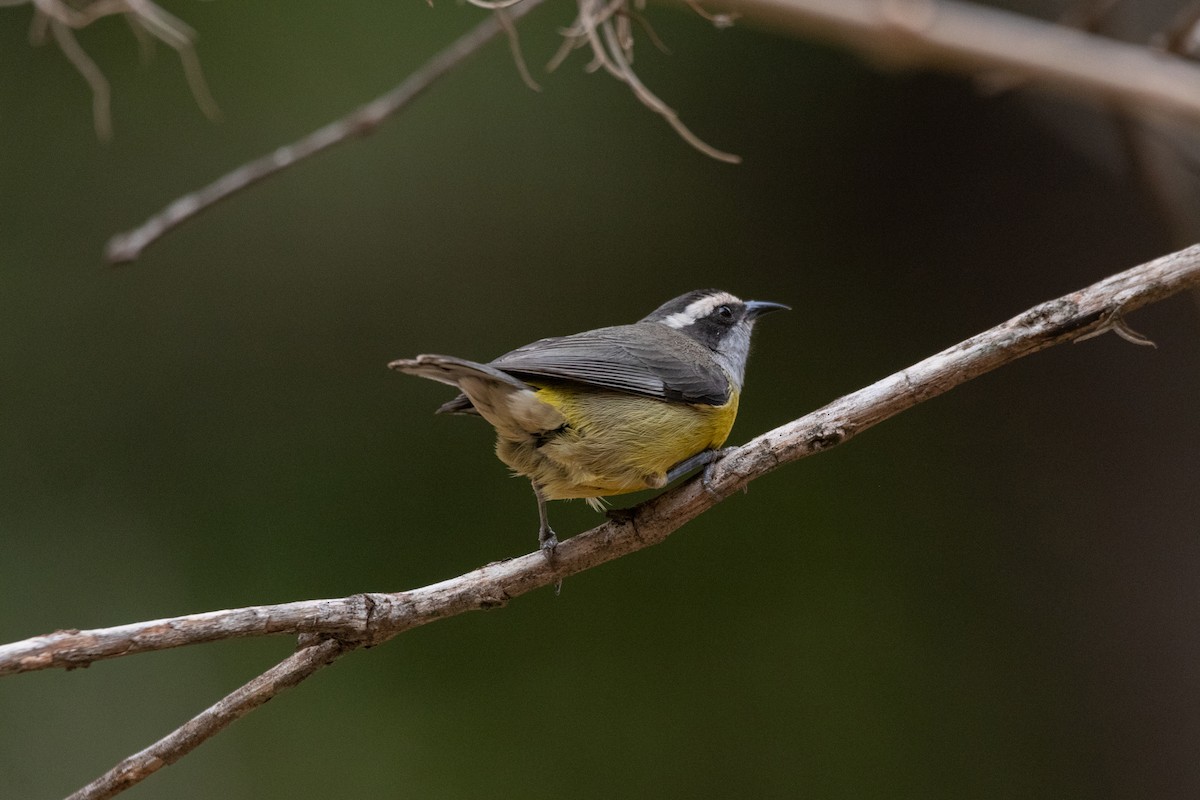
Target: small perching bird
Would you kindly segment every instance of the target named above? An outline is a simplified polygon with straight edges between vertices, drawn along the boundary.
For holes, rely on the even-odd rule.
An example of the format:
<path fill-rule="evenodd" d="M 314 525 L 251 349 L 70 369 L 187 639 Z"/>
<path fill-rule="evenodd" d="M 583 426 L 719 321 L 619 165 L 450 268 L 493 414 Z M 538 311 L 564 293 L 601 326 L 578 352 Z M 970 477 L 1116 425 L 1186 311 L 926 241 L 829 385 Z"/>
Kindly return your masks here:
<path fill-rule="evenodd" d="M 736 418 L 754 323 L 763 313 L 788 307 L 779 303 L 741 300 L 725 291 L 697 290 L 669 301 L 636 323 L 538 340 L 483 364 L 449 356 L 427 355 L 390 362 L 392 369 L 455 386 L 463 393 L 440 407 L 436 413 L 477 414 L 487 420 L 497 431 L 496 455 L 517 474 L 530 478 L 539 505 L 539 546 L 552 553 L 558 541 L 547 520 L 546 500 L 581 499 L 600 509 L 602 497 L 662 487 L 683 474 L 714 461 Z"/>

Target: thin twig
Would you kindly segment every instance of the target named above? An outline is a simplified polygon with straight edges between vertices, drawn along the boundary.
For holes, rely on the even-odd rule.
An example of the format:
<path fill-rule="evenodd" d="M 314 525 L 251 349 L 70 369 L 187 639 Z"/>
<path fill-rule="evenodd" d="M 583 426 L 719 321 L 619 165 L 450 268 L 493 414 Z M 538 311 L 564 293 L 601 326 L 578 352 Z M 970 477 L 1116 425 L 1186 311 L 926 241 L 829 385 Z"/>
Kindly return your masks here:
<path fill-rule="evenodd" d="M 576 27 L 582 31 L 582 36 L 590 46 L 594 59 L 595 68 L 603 67 L 608 73 L 620 80 L 624 79 L 617 66 L 612 62 L 610 53 L 600 37 L 599 26 L 612 15 L 624 0 L 615 0 L 603 8 L 598 8 L 601 0 L 579 0 L 579 13 Z"/>
<path fill-rule="evenodd" d="M 70 27 L 57 19 L 49 18 L 49 29 L 64 55 L 82 76 L 91 89 L 93 98 L 93 117 L 96 136 L 103 141 L 110 141 L 112 134 L 112 124 L 110 106 L 110 88 L 107 80 L 100 69 L 81 47 Z"/>
<path fill-rule="evenodd" d="M 134 37 L 138 44 L 140 60 L 143 65 L 148 65 L 152 60 L 154 56 L 154 38 L 142 23 L 132 16 L 126 15 L 124 18 Z"/>
<path fill-rule="evenodd" d="M 34 15 L 30 30 L 30 39 L 33 44 L 41 44 L 48 29 L 65 56 L 76 68 L 92 90 L 94 125 L 99 139 L 106 140 L 112 137 L 109 85 L 101 70 L 82 48 L 72 31 L 89 26 L 101 18 L 117 15 L 124 16 L 138 38 L 143 60 L 148 57 L 150 39 L 158 39 L 175 50 L 180 58 L 188 84 L 197 104 L 209 118 L 219 118 L 219 110 L 210 93 L 194 48 L 195 33 L 190 27 L 149 0 L 95 0 L 77 7 L 62 0 L 0 0 L 0 6 L 33 5 Z"/>
<path fill-rule="evenodd" d="M 696 0 L 684 0 L 691 10 L 698 15 L 712 23 L 715 28 L 722 29 L 732 27 L 740 15 L 736 13 L 728 13 L 714 14 L 709 12 Z"/>
<path fill-rule="evenodd" d="M 542 88 L 533 77 L 529 70 L 521 48 L 519 35 L 515 25 L 507 13 L 504 7 L 497 7 L 494 12 L 503 29 L 509 44 L 510 52 L 512 58 L 520 76 L 525 85 L 533 91 L 541 92 Z"/>
<path fill-rule="evenodd" d="M 136 228 L 112 237 L 106 247 L 106 257 L 112 264 L 135 260 L 145 248 L 169 231 L 229 196 L 345 140 L 371 133 L 378 125 L 399 111 L 497 35 L 504 30 L 504 24 L 496 14 L 491 14 L 473 29 L 436 55 L 394 88 L 345 116 L 274 152 L 244 164 L 199 190 L 180 197 Z M 505 12 L 510 22 L 515 22 L 541 4 L 545 0 L 524 0 Z"/>
<path fill-rule="evenodd" d="M 660 52 L 666 55 L 670 55 L 671 51 L 657 33 L 645 15 L 636 10 L 628 9 L 624 13 L 628 18 L 637 23 L 655 48 Z"/>
<path fill-rule="evenodd" d="M 151 35 L 175 50 L 180 59 L 189 88 L 197 105 L 208 118 L 215 120 L 221 118 L 220 110 L 210 92 L 194 47 L 196 32 L 179 19 L 149 0 L 125 0 L 129 7 L 131 17 Z"/>
<path fill-rule="evenodd" d="M 294 686 L 354 647 L 338 640 L 324 639 L 302 648 L 278 664 L 231 693 L 155 743 L 123 760 L 107 772 L 70 795 L 66 800 L 106 800 L 137 784 L 163 767 L 174 763 L 235 721 L 285 690 Z"/>
<path fill-rule="evenodd" d="M 628 519 L 615 520 L 561 542 L 552 561 L 538 552 L 490 565 L 436 584 L 404 592 L 359 594 L 343 598 L 224 610 L 88 631 L 62 631 L 0 646 L 0 676 L 49 668 L 81 668 L 97 660 L 230 638 L 282 634 L 320 634 L 355 644 L 378 644 L 406 630 L 470 610 L 496 607 L 512 598 L 658 542 L 724 498 L 780 466 L 836 445 L 872 426 L 982 374 L 1030 354 L 1067 341 L 1082 341 L 1101 331 L 1123 332 L 1123 315 L 1190 287 L 1200 286 L 1200 245 L 1195 245 L 1108 278 L 1082 290 L 1036 306 L 1009 320 L 732 450 L 712 466 L 707 482 L 690 481 L 645 503 Z"/>
<path fill-rule="evenodd" d="M 699 151 L 716 160 L 736 164 L 741 162 L 740 156 L 719 150 L 707 144 L 686 127 L 675 110 L 668 106 L 648 89 L 633 71 L 627 56 L 627 47 L 623 46 L 610 18 L 600 24 L 605 40 L 609 47 L 609 56 L 617 68 L 620 78 L 630 86 L 636 96 L 642 103 L 665 119 L 687 143 Z"/>

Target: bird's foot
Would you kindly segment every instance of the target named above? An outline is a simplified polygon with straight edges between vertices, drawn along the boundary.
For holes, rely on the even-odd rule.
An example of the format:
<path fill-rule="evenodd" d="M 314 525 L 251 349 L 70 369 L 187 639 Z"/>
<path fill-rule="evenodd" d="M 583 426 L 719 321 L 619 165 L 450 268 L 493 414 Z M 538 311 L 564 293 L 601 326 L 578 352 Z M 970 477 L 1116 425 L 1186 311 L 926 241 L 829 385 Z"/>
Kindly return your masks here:
<path fill-rule="evenodd" d="M 700 467 L 709 465 L 721 456 L 724 450 L 704 450 L 676 464 L 666 472 L 664 485 L 677 479 Z"/>
<path fill-rule="evenodd" d="M 700 477 L 700 481 L 705 493 L 718 502 L 724 499 L 711 485 L 711 476 L 713 465 L 712 461 L 703 468 Z"/>
<path fill-rule="evenodd" d="M 547 561 L 553 561 L 555 556 L 558 543 L 557 537 L 553 530 L 546 526 L 539 530 L 539 546 Z M 554 583 L 554 592 L 556 597 L 560 595 L 563 580 L 559 579 Z"/>
<path fill-rule="evenodd" d="M 719 501 L 723 499 L 711 484 L 712 470 L 714 463 L 729 452 L 731 448 L 722 448 L 722 449 L 702 451 L 677 464 L 667 472 L 666 477 L 668 481 L 672 481 L 700 467 L 700 479 L 702 487 L 707 494 L 715 500 Z"/>
<path fill-rule="evenodd" d="M 555 532 L 547 526 L 539 530 L 539 547 L 548 559 L 553 559 L 556 549 L 559 543 Z"/>

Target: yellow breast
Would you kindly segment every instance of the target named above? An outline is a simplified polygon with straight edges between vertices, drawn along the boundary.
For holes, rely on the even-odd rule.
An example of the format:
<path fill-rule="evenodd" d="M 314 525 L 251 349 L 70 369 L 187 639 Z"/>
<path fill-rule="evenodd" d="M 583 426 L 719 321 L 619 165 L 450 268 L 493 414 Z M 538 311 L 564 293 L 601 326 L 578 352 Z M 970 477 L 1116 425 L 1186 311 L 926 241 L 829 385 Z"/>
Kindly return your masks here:
<path fill-rule="evenodd" d="M 723 406 L 680 403 L 566 384 L 538 386 L 538 398 L 557 409 L 567 421 L 568 426 L 532 449 L 505 447 L 502 442 L 497 452 L 501 459 L 542 486 L 547 499 L 598 497 L 664 486 L 666 473 L 671 467 L 703 450 L 719 448 L 726 441 L 737 414 L 738 398 L 736 394 Z"/>

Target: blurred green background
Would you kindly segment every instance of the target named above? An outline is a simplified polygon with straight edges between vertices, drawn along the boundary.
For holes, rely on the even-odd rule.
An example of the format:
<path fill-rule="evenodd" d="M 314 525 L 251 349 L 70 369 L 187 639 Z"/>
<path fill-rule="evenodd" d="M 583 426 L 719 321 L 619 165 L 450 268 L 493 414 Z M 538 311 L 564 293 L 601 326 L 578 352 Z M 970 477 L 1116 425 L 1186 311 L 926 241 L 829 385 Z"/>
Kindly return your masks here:
<path fill-rule="evenodd" d="M 100 261 L 106 238 L 236 165 L 293 140 L 392 86 L 484 13 L 446 3 L 169 3 L 200 32 L 199 55 L 225 119 L 212 125 L 196 109 L 171 51 L 143 66 L 124 24 L 111 19 L 79 35 L 113 84 L 114 141 L 95 140 L 87 89 L 56 47 L 27 45 L 28 8 L 0 9 L 0 641 L 226 607 L 417 587 L 533 548 L 537 513 L 526 481 L 507 479 L 484 423 L 430 414 L 450 390 L 387 372 L 388 359 L 438 351 L 484 360 L 535 338 L 634 320 L 679 292 L 711 286 L 796 307 L 760 325 L 734 441 L 743 441 L 1048 299 L 1176 248 L 1150 194 L 1128 168 L 1105 119 L 1060 97 L 982 96 L 967 79 L 879 72 L 848 54 L 746 27 L 717 32 L 691 13 L 655 6 L 647 12 L 672 55 L 639 48 L 640 74 L 707 142 L 745 157 L 737 168 L 702 158 L 607 76 L 585 74 L 582 54 L 548 77 L 542 71 L 573 8 L 552 2 L 521 23 L 525 52 L 545 91 L 528 91 L 499 40 L 374 135 L 327 153 L 222 204 L 117 270 Z M 659 545 L 489 612 L 446 620 L 345 658 L 124 795 L 130 798 L 795 797 L 1186 797 L 1200 792 L 1200 582 L 1200 327 L 1194 298 L 1176 297 L 1130 318 L 1159 348 L 1137 348 L 1110 336 L 1040 354 L 918 407 L 841 447 L 768 476 Z M 215 644 L 0 680 L 0 798 L 55 798 L 75 789 L 289 653 L 285 638 Z M 601 519 L 579 502 L 551 507 L 560 535 L 586 529 Z"/>

